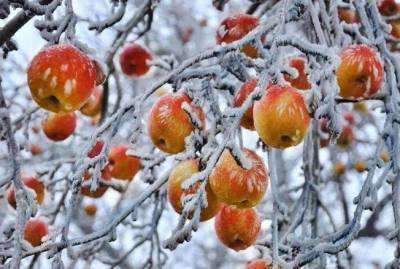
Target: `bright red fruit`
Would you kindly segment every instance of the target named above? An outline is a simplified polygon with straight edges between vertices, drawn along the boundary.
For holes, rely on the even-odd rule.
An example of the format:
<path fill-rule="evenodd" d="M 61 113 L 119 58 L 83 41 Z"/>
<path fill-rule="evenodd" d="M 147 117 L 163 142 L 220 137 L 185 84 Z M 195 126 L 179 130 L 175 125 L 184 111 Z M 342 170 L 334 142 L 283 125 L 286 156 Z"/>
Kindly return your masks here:
<path fill-rule="evenodd" d="M 42 125 L 43 131 L 47 138 L 54 141 L 60 141 L 64 140 L 70 136 L 75 131 L 76 125 L 76 117 L 75 113 L 71 112 L 72 113 L 62 113 L 58 114 L 50 113 L 46 115 L 42 121 Z"/>
<path fill-rule="evenodd" d="M 25 226 L 24 233 L 24 239 L 27 241 L 34 247 L 38 246 L 42 244 L 42 238 L 46 236 L 48 234 L 48 230 L 47 225 L 43 220 L 36 218 L 30 218 L 32 219 L 28 220 Z"/>
<path fill-rule="evenodd" d="M 108 188 L 108 186 L 102 186 L 99 184 L 96 190 L 97 191 L 91 192 L 90 189 L 90 184 L 89 186 L 81 187 L 81 194 L 86 196 L 94 198 L 98 198 L 104 195 Z M 111 176 L 109 167 L 108 166 L 104 166 L 106 167 L 101 171 L 101 180 L 106 181 L 107 181 L 111 180 Z M 86 171 L 84 174 L 84 182 L 87 181 L 92 178 L 92 176 L 90 172 Z"/>
<path fill-rule="evenodd" d="M 399 8 L 395 0 L 378 0 L 378 8 L 381 14 L 385 16 L 391 16 L 395 15 L 399 12 Z"/>
<path fill-rule="evenodd" d="M 294 78 L 288 74 L 284 75 L 285 80 L 289 82 L 290 83 L 292 87 L 302 90 L 307 90 L 311 88 L 311 85 L 308 79 L 308 76 L 305 70 L 306 68 L 306 59 L 302 57 L 294 57 L 289 60 L 289 66 L 296 69 L 298 73 L 298 76 Z"/>
<path fill-rule="evenodd" d="M 237 92 L 233 100 L 233 106 L 236 107 L 240 107 L 247 98 L 254 90 L 258 82 L 258 80 L 254 79 L 246 82 L 245 82 Z M 242 119 L 241 120 L 241 126 L 245 128 L 250 130 L 254 130 L 253 111 L 253 105 L 251 105 L 243 115 Z"/>
<path fill-rule="evenodd" d="M 131 180 L 136 174 L 140 168 L 140 160 L 135 157 L 126 155 L 126 152 L 129 148 L 125 145 L 120 144 L 112 147 L 110 151 L 108 156 L 110 172 L 112 177 L 119 179 L 126 180 Z"/>
<path fill-rule="evenodd" d="M 35 192 L 36 196 L 36 202 L 41 205 L 44 199 L 45 192 L 45 188 L 44 184 L 35 177 L 29 176 L 31 177 L 24 177 L 23 176 L 22 181 L 25 186 L 26 187 L 31 189 Z M 8 189 L 7 194 L 7 200 L 10 205 L 15 209 L 16 207 L 16 199 L 15 190 L 14 186 L 12 186 Z"/>
<path fill-rule="evenodd" d="M 33 99 L 37 102 L 39 106 L 45 109 L 56 113 L 63 112 L 72 112 L 82 107 L 91 95 L 96 85 L 96 67 L 88 56 L 76 48 L 70 45 L 54 45 L 40 51 L 33 59 L 28 69 L 28 83 Z"/>
<path fill-rule="evenodd" d="M 255 242 L 258 236 L 261 226 L 261 222 L 259 216 L 254 208 L 243 209 L 239 209 L 226 205 L 222 207 L 222 208 L 216 216 L 215 219 L 215 230 L 218 237 L 221 242 L 228 247 L 237 251 L 242 250 L 247 248 Z"/>
<path fill-rule="evenodd" d="M 129 76 L 141 76 L 145 74 L 149 71 L 150 67 L 148 63 L 152 58 L 151 54 L 143 47 L 137 44 L 131 44 L 122 49 L 119 59 L 122 71 Z"/>
<path fill-rule="evenodd" d="M 97 140 L 95 144 L 89 152 L 88 151 L 88 156 L 89 158 L 93 158 L 99 155 L 103 147 L 104 143 L 103 141 L 99 140 Z"/>
<path fill-rule="evenodd" d="M 255 260 L 249 263 L 246 267 L 246 269 L 270 269 L 270 267 L 265 260 L 261 259 L 256 259 L 258 260 Z"/>

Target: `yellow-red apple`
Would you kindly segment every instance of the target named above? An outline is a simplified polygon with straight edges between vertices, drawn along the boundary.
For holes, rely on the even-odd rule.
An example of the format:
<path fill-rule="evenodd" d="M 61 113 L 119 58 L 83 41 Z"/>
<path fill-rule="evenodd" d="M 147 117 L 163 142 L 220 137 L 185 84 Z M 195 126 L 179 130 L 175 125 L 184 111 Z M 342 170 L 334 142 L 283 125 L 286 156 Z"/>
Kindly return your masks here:
<path fill-rule="evenodd" d="M 85 213 L 89 216 L 95 216 L 97 211 L 97 207 L 96 204 L 89 204 L 85 206 L 84 209 Z"/>
<path fill-rule="evenodd" d="M 210 175 L 209 180 L 211 188 L 219 200 L 230 205 L 234 205 L 239 208 L 248 208 L 257 205 L 262 199 L 267 189 L 268 183 L 268 177 L 266 169 L 262 159 L 254 151 L 244 148 L 243 153 L 250 165 L 250 167 L 242 168 L 236 161 L 228 149 L 225 149 L 215 167 Z"/>
<path fill-rule="evenodd" d="M 88 186 L 81 187 L 81 193 L 82 195 L 94 198 L 98 198 L 102 197 L 107 190 L 109 186 L 103 186 L 102 187 L 100 183 L 99 184 L 94 192 L 91 192 L 90 187 L 90 185 Z M 111 180 L 111 176 L 109 167 L 105 166 L 101 172 L 101 180 L 106 181 L 107 181 Z M 83 183 L 85 183 L 85 181 L 87 181 L 92 178 L 91 172 L 87 171 L 85 171 L 83 178 L 84 179 Z"/>
<path fill-rule="evenodd" d="M 199 182 L 186 191 L 183 191 L 181 186 L 183 182 L 195 173 L 199 172 L 199 168 L 198 161 L 194 160 L 186 160 L 179 163 L 174 167 L 169 177 L 168 184 L 168 197 L 169 201 L 174 209 L 177 213 L 181 214 L 183 210 L 182 199 L 185 195 L 192 194 L 196 193 L 200 185 Z M 206 183 L 205 191 L 207 199 L 207 207 L 202 210 L 200 216 L 200 221 L 205 221 L 210 219 L 216 215 L 221 207 L 221 203 L 212 191 L 209 185 L 209 182 Z"/>
<path fill-rule="evenodd" d="M 271 84 L 264 95 L 260 100 L 255 102 L 253 113 L 255 129 L 264 143 L 272 147 L 283 149 L 289 147 L 297 145 L 302 142 L 308 130 L 310 119 L 307 108 L 302 96 L 293 88 L 287 85 L 279 85 Z"/>
<path fill-rule="evenodd" d="M 80 112 L 84 115 L 92 117 L 99 115 L 100 115 L 102 107 L 103 91 L 103 90 L 102 86 L 97 86 L 91 96 L 85 104 L 80 110 Z"/>
<path fill-rule="evenodd" d="M 32 189 L 35 192 L 36 196 L 36 201 L 38 204 L 42 204 L 44 199 L 45 193 L 45 188 L 44 184 L 35 177 L 31 176 L 27 176 L 29 177 L 22 177 L 22 181 L 25 187 Z M 10 205 L 15 209 L 17 205 L 16 203 L 16 199 L 15 190 L 14 186 L 12 186 L 8 189 L 7 194 L 7 200 Z"/>
<path fill-rule="evenodd" d="M 360 44 L 362 45 L 353 45 L 342 50 L 340 54 L 341 62 L 336 72 L 337 80 L 340 90 L 340 96 L 347 98 L 359 98 L 371 96 L 376 93 L 380 89 L 384 75 L 382 63 L 377 53 L 371 48 L 366 45 Z"/>
<path fill-rule="evenodd" d="M 265 260 L 262 259 L 258 259 L 253 261 L 248 264 L 247 263 L 246 269 L 270 269 L 270 267 Z"/>
<path fill-rule="evenodd" d="M 311 85 L 309 81 L 308 76 L 305 69 L 306 69 L 306 59 L 303 57 L 294 57 L 289 60 L 289 66 L 296 69 L 298 73 L 298 77 L 293 77 L 288 74 L 284 75 L 285 80 L 289 82 L 291 86 L 300 90 L 307 90 L 311 88 Z"/>
<path fill-rule="evenodd" d="M 160 97 L 153 106 L 151 110 L 148 122 L 148 133 L 154 145 L 162 151 L 173 154 L 181 152 L 185 149 L 185 138 L 190 135 L 194 128 L 194 127 L 187 113 L 182 107 L 182 103 L 188 103 L 192 108 L 192 109 L 197 115 L 203 126 L 205 125 L 205 116 L 201 108 L 193 104 L 189 97 L 183 93 L 177 93 L 173 94 L 166 94 Z"/>

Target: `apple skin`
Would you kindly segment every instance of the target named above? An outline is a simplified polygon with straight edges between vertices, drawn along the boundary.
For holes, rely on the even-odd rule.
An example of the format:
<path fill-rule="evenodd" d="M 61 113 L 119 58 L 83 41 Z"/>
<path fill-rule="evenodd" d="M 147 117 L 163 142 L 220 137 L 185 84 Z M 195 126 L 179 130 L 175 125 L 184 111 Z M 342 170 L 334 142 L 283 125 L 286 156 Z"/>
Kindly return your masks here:
<path fill-rule="evenodd" d="M 103 90 L 102 86 L 97 86 L 91 96 L 82 108 L 80 108 L 80 112 L 84 115 L 91 117 L 96 117 L 94 116 L 100 115 L 102 108 Z"/>
<path fill-rule="evenodd" d="M 215 167 L 209 177 L 209 182 L 212 190 L 219 200 L 227 204 L 236 206 L 238 208 L 248 208 L 257 205 L 263 198 L 268 186 L 269 178 L 263 161 L 254 151 L 244 148 L 243 153 L 247 159 L 251 162 L 251 167 L 246 169 L 238 165 L 236 161 L 228 149 L 225 149 Z"/>
<path fill-rule="evenodd" d="M 89 216 L 93 216 L 92 217 L 96 215 L 97 211 L 97 207 L 96 204 L 89 204 L 85 206 L 84 209 L 85 213 Z"/>
<path fill-rule="evenodd" d="M 103 186 L 99 185 L 96 190 L 97 191 L 91 192 L 90 190 L 90 186 L 82 187 L 81 188 L 81 194 L 92 198 L 98 198 L 102 197 L 107 190 L 109 186 Z M 111 179 L 111 175 L 110 170 L 108 166 L 105 166 L 101 172 L 101 180 L 106 181 L 112 180 Z M 92 178 L 92 176 L 90 172 L 86 171 L 83 177 L 85 182 Z"/>
<path fill-rule="evenodd" d="M 145 75 L 149 71 L 150 67 L 148 64 L 148 61 L 152 60 L 152 55 L 142 46 L 138 44 L 130 44 L 123 48 L 119 58 L 120 65 L 122 70 L 125 75 L 130 76 L 137 76 L 137 77 Z"/>
<path fill-rule="evenodd" d="M 130 156 L 126 155 L 126 151 L 128 150 L 128 146 L 121 144 L 113 146 L 111 149 L 108 156 L 110 172 L 112 177 L 123 180 L 132 180 L 140 168 L 140 160 L 134 156 Z"/>
<path fill-rule="evenodd" d="M 104 142 L 100 140 L 97 140 L 95 144 L 90 151 L 89 151 L 87 156 L 90 158 L 93 158 L 99 155 L 104 145 Z"/>
<path fill-rule="evenodd" d="M 24 234 L 24 239 L 27 241 L 34 247 L 38 246 L 42 244 L 42 238 L 46 236 L 48 234 L 48 230 L 47 225 L 44 221 L 38 218 L 30 218 L 25 225 Z"/>
<path fill-rule="evenodd" d="M 33 156 L 41 155 L 44 151 L 42 147 L 36 144 L 32 144 L 30 147 L 30 151 Z"/>
<path fill-rule="evenodd" d="M 357 98 L 368 97 L 376 93 L 380 89 L 383 79 L 383 75 L 384 75 L 382 63 L 377 53 L 371 48 L 366 45 L 360 44 L 362 45 L 353 45 L 342 50 L 340 54 L 341 62 L 336 72 L 338 85 L 339 85 L 340 91 L 339 96 L 346 98 Z"/>
<path fill-rule="evenodd" d="M 341 162 L 338 162 L 334 164 L 333 170 L 335 175 L 340 175 L 344 174 L 346 170 L 346 166 Z"/>
<path fill-rule="evenodd" d="M 291 86 L 297 89 L 302 90 L 308 90 L 312 87 L 308 79 L 307 73 L 305 72 L 306 64 L 306 59 L 302 57 L 294 57 L 289 60 L 289 66 L 296 69 L 298 73 L 298 77 L 294 78 L 292 77 L 288 74 L 284 74 L 284 76 L 285 80 L 289 82 Z"/>
<path fill-rule="evenodd" d="M 181 200 L 185 195 L 192 194 L 196 193 L 196 192 L 200 186 L 199 182 L 186 191 L 183 191 L 181 187 L 182 183 L 192 175 L 199 172 L 199 168 L 198 161 L 194 160 L 186 160 L 179 163 L 174 167 L 169 177 L 167 190 L 168 194 L 168 199 L 175 211 L 179 214 L 181 214 L 183 210 L 183 206 Z M 205 190 L 208 204 L 206 208 L 202 209 L 200 216 L 200 221 L 206 221 L 212 218 L 217 214 L 220 209 L 222 205 L 215 195 L 212 191 L 208 182 L 206 184 Z"/>
<path fill-rule="evenodd" d="M 237 92 L 233 100 L 233 106 L 236 107 L 240 107 L 251 93 L 254 91 L 256 86 L 257 86 L 258 80 L 254 79 L 246 82 L 245 82 Z M 245 128 L 250 130 L 254 130 L 255 129 L 254 125 L 253 116 L 253 105 L 251 105 L 243 115 L 243 116 L 241 120 L 241 126 Z"/>
<path fill-rule="evenodd" d="M 248 264 L 247 263 L 246 269 L 270 269 L 270 267 L 265 260 L 262 259 L 258 259 L 253 261 Z"/>
<path fill-rule="evenodd" d="M 383 150 L 385 151 L 382 151 L 380 155 L 380 159 L 381 159 L 385 162 L 389 162 L 391 158 L 389 152 L 387 150 Z"/>
<path fill-rule="evenodd" d="M 349 24 L 355 23 L 359 23 L 360 21 L 360 20 L 357 14 L 353 10 L 346 8 L 338 8 L 338 16 L 340 21 L 343 21 Z"/>
<path fill-rule="evenodd" d="M 75 132 L 76 124 L 76 117 L 75 113 L 71 112 L 72 113 L 61 113 L 57 114 L 51 113 L 47 114 L 42 121 L 42 127 L 43 131 L 47 138 L 54 141 L 62 141 L 66 139 Z"/>
<path fill-rule="evenodd" d="M 44 184 L 35 177 L 31 176 L 27 177 L 22 177 L 22 181 L 25 187 L 32 189 L 36 194 L 36 201 L 38 204 L 42 204 L 44 199 L 45 193 L 45 188 Z M 7 200 L 10 205 L 11 205 L 15 210 L 17 205 L 16 203 L 16 199 L 15 190 L 14 186 L 12 186 L 8 189 L 7 194 Z"/>
<path fill-rule="evenodd" d="M 399 8 L 398 5 L 395 0 L 378 0 L 378 9 L 380 13 L 384 16 L 391 16 L 395 15 L 399 12 Z"/>
<path fill-rule="evenodd" d="M 342 128 L 342 131 L 340 135 L 337 140 L 337 145 L 341 146 L 341 147 L 345 148 L 350 147 L 354 140 L 353 128 L 349 125 L 347 125 Z"/>
<path fill-rule="evenodd" d="M 230 16 L 224 19 L 221 23 L 217 31 L 216 40 L 217 44 L 227 43 L 231 43 L 242 38 L 259 25 L 259 21 L 257 17 L 251 15 L 245 14 L 238 14 L 236 15 Z M 256 58 L 258 56 L 258 52 L 256 48 L 250 44 L 245 44 L 241 50 L 244 53 L 248 56 L 252 58 Z"/>
<path fill-rule="evenodd" d="M 55 113 L 75 111 L 83 106 L 91 95 L 96 85 L 96 78 L 97 74 L 96 67 L 88 56 L 76 48 L 70 45 L 53 45 L 53 46 L 43 49 L 34 57 L 28 68 L 27 76 L 29 88 L 34 101 L 41 107 Z"/>
<path fill-rule="evenodd" d="M 243 209 L 239 209 L 232 207 L 228 205 L 224 205 L 215 218 L 215 229 L 217 236 L 222 243 L 229 248 L 238 251 L 243 250 L 247 248 L 253 244 L 256 240 L 258 236 L 261 226 L 261 222 L 259 216 L 254 208 Z"/>
<path fill-rule="evenodd" d="M 288 85 L 281 85 L 271 84 L 264 95 L 260 100 L 255 102 L 253 112 L 255 129 L 265 144 L 272 147 L 282 149 L 297 145 L 302 142 L 308 130 L 310 119 L 307 108 L 302 96 L 293 88 Z"/>
<path fill-rule="evenodd" d="M 193 110 L 195 111 L 202 123 L 203 127 L 205 126 L 205 116 L 201 108 L 194 105 L 188 96 L 183 93 L 170 93 L 162 96 L 156 101 L 151 110 L 148 122 L 148 133 L 154 145 L 159 149 L 167 153 L 174 154 L 181 152 L 185 149 L 185 138 L 190 135 L 194 128 L 194 127 L 187 113 L 182 108 L 182 104 L 185 102 L 192 106 Z"/>
<path fill-rule="evenodd" d="M 354 125 L 355 123 L 355 119 L 353 113 L 348 112 L 343 115 L 343 116 L 345 120 L 346 120 L 349 125 Z"/>

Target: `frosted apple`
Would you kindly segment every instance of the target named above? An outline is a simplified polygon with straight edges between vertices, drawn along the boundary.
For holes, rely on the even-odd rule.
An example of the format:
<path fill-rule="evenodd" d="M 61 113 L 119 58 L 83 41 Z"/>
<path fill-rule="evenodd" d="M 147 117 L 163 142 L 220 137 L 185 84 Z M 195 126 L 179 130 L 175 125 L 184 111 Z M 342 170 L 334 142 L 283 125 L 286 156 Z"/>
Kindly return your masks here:
<path fill-rule="evenodd" d="M 99 183 L 96 190 L 93 193 L 90 189 L 90 185 L 81 187 L 81 194 L 92 198 L 98 198 L 102 197 L 107 190 L 109 186 L 103 186 Z M 101 172 L 101 180 L 103 181 L 107 181 L 111 180 L 111 176 L 109 167 L 105 166 Z M 84 183 L 92 178 L 92 176 L 91 172 L 87 171 L 85 171 L 83 179 L 84 179 L 83 183 Z"/>
<path fill-rule="evenodd" d="M 45 109 L 56 113 L 63 112 L 72 112 L 82 107 L 91 95 L 96 85 L 96 79 L 97 75 L 96 67 L 88 56 L 76 48 L 71 45 L 62 44 L 64 45 L 54 45 L 40 51 L 33 59 L 28 68 L 27 78 L 32 97 L 39 106 Z"/>
<path fill-rule="evenodd" d="M 308 130 L 310 119 L 307 108 L 302 96 L 293 88 L 287 85 L 279 85 L 271 84 L 264 95 L 260 100 L 255 102 L 253 113 L 255 129 L 264 143 L 272 147 L 283 149 L 289 147 L 297 145 L 302 142 Z"/>
<path fill-rule="evenodd" d="M 29 188 L 35 192 L 36 196 L 36 201 L 38 204 L 42 204 L 44 199 L 45 193 L 45 188 L 44 184 L 35 177 L 31 176 L 27 176 L 29 177 L 22 177 L 22 181 L 25 187 Z M 16 199 L 15 190 L 14 186 L 12 186 L 8 189 L 7 194 L 7 200 L 10 205 L 15 209 L 17 205 L 16 204 Z"/>
<path fill-rule="evenodd" d="M 47 114 L 42 121 L 42 127 L 43 131 L 47 138 L 54 141 L 61 141 L 67 139 L 71 135 L 72 135 L 75 130 L 76 126 L 76 115 L 72 112 L 70 113 L 61 113 L 57 114 L 51 113 Z"/>
<path fill-rule="evenodd" d="M 270 267 L 265 260 L 261 259 L 256 259 L 258 260 L 255 260 L 249 263 L 246 267 L 246 269 L 270 269 Z"/>
<path fill-rule="evenodd" d="M 103 94 L 103 90 L 102 86 L 97 86 L 91 96 L 80 110 L 80 112 L 84 115 L 92 117 L 99 115 L 100 115 L 102 107 Z"/>
<path fill-rule="evenodd" d="M 293 77 L 288 74 L 284 75 L 285 80 L 289 82 L 290 83 L 292 87 L 302 90 L 307 90 L 311 88 L 311 85 L 308 79 L 308 76 L 306 72 L 306 59 L 302 57 L 294 57 L 289 60 L 289 66 L 296 69 L 298 73 L 298 77 Z"/>
<path fill-rule="evenodd" d="M 140 168 L 140 161 L 137 157 L 127 155 L 128 146 L 121 144 L 112 147 L 110 151 L 108 156 L 110 172 L 112 177 L 119 179 L 126 180 L 131 180 L 136 174 Z"/>
<path fill-rule="evenodd" d="M 240 107 L 251 93 L 252 93 L 257 85 L 258 80 L 254 79 L 246 82 L 245 82 L 237 92 L 233 100 L 233 106 L 236 107 Z M 254 130 L 253 113 L 253 105 L 250 106 L 243 115 L 241 121 L 241 126 L 245 128 L 250 130 Z"/>
<path fill-rule="evenodd" d="M 340 96 L 347 98 L 358 98 L 367 97 L 372 95 L 379 91 L 383 80 L 383 68 L 382 63 L 377 53 L 371 48 L 366 45 L 360 44 L 362 45 L 354 45 L 342 50 L 340 54 L 341 62 L 336 72 L 337 80 L 340 90 Z"/>
<path fill-rule="evenodd" d="M 242 168 L 236 161 L 231 154 L 229 150 L 225 149 L 211 174 L 209 178 L 210 185 L 212 190 L 218 198 L 218 199 L 227 204 L 234 205 L 239 208 L 248 208 L 257 205 L 262 199 L 267 189 L 268 183 L 268 177 L 266 169 L 262 159 L 253 151 L 248 149 L 243 149 L 243 154 L 250 164 L 250 167 Z"/>
<path fill-rule="evenodd" d="M 190 135 L 194 128 L 194 127 L 186 111 L 184 111 L 182 107 L 183 103 L 189 104 L 197 115 L 203 126 L 205 125 L 205 117 L 201 108 L 193 104 L 189 97 L 183 93 L 166 94 L 160 97 L 153 106 L 151 110 L 148 122 L 148 133 L 154 145 L 162 151 L 173 154 L 181 152 L 185 149 L 185 138 Z"/>
<path fill-rule="evenodd" d="M 38 246 L 42 244 L 42 239 L 48 234 L 48 230 L 47 225 L 44 221 L 38 218 L 32 218 L 27 221 L 27 222 L 24 229 L 24 239 L 27 241 L 34 247 Z"/>
<path fill-rule="evenodd" d="M 349 125 L 347 125 L 342 128 L 342 131 L 337 140 L 337 144 L 340 146 L 345 148 L 350 146 L 353 142 L 354 140 L 354 136 L 352 127 Z"/>
<path fill-rule="evenodd" d="M 120 65 L 123 73 L 129 76 L 141 76 L 147 73 L 150 69 L 149 62 L 152 58 L 151 54 L 142 46 L 138 44 L 130 44 L 123 48 L 119 58 Z"/>
<path fill-rule="evenodd" d="M 217 236 L 222 243 L 226 246 L 237 251 L 245 249 L 252 245 L 256 240 L 260 231 L 261 223 L 259 216 L 254 208 L 243 209 L 239 209 L 232 207 L 228 205 L 224 205 L 215 218 L 215 229 Z"/>
<path fill-rule="evenodd" d="M 169 201 L 174 209 L 177 213 L 181 214 L 183 210 L 182 199 L 185 195 L 192 194 L 196 193 L 200 185 L 199 183 L 195 185 L 186 191 L 183 191 L 181 186 L 183 182 L 195 173 L 199 171 L 198 161 L 194 160 L 181 161 L 181 162 L 175 166 L 170 175 L 168 181 L 168 197 Z M 210 219 L 216 215 L 221 207 L 221 204 L 215 195 L 212 191 L 208 182 L 205 188 L 208 206 L 201 211 L 200 217 L 200 221 L 205 221 Z"/>

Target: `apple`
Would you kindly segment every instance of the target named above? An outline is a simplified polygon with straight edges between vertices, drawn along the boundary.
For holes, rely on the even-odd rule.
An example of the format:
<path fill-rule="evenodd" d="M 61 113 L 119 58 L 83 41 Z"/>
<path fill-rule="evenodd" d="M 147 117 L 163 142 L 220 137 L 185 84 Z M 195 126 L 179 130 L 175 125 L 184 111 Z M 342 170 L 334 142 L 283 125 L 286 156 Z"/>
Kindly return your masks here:
<path fill-rule="evenodd" d="M 376 93 L 380 89 L 384 75 L 382 63 L 377 53 L 371 48 L 363 44 L 359 45 L 353 45 L 342 50 L 340 54 L 341 62 L 336 72 L 338 85 L 339 85 L 340 91 L 339 95 L 345 98 L 357 98 L 368 97 Z"/>
<path fill-rule="evenodd" d="M 265 260 L 262 259 L 258 259 L 253 261 L 248 264 L 247 263 L 246 269 L 270 269 L 270 267 Z"/>
<path fill-rule="evenodd" d="M 112 147 L 110 150 L 108 157 L 110 172 L 112 177 L 123 180 L 132 180 L 140 168 L 140 160 L 133 156 L 129 156 L 125 154 L 128 149 L 127 145 L 120 144 Z"/>
<path fill-rule="evenodd" d="M 42 123 L 42 127 L 43 131 L 47 138 L 54 141 L 61 141 L 66 139 L 75 132 L 76 124 L 76 115 L 72 112 L 68 113 L 61 113 L 57 114 L 53 113 L 49 113 L 43 118 Z"/>
<path fill-rule="evenodd" d="M 48 233 L 48 228 L 46 223 L 42 220 L 38 218 L 30 218 L 25 225 L 24 232 L 24 239 L 27 241 L 34 247 L 38 246 L 42 244 L 42 240 Z"/>
<path fill-rule="evenodd" d="M 356 171 L 360 173 L 366 170 L 367 166 L 365 162 L 366 161 L 360 160 L 359 160 L 355 162 L 353 166 Z"/>
<path fill-rule="evenodd" d="M 192 37 L 193 31 L 194 30 L 193 27 L 187 27 L 182 30 L 181 37 L 182 41 L 184 44 L 190 41 L 191 37 Z"/>
<path fill-rule="evenodd" d="M 297 145 L 302 142 L 308 130 L 310 119 L 306 105 L 302 96 L 293 88 L 287 85 L 281 85 L 271 84 L 268 88 L 266 92 L 260 100 L 255 102 L 253 111 L 254 123 L 256 131 L 265 144 L 269 146 L 282 149 Z"/>
<path fill-rule="evenodd" d="M 148 133 L 154 145 L 164 152 L 173 154 L 181 152 L 185 149 L 185 138 L 190 135 L 194 128 L 193 124 L 190 119 L 186 111 L 182 107 L 182 103 L 188 103 L 193 109 L 202 123 L 203 127 L 205 126 L 205 116 L 201 108 L 193 104 L 189 97 L 183 93 L 169 93 L 160 97 L 153 106 L 151 110 L 148 122 Z"/>
<path fill-rule="evenodd" d="M 84 115 L 92 117 L 96 116 L 101 114 L 102 106 L 103 93 L 103 89 L 102 86 L 97 86 L 94 91 L 92 95 L 80 110 L 80 112 Z"/>
<path fill-rule="evenodd" d="M 45 192 L 45 188 L 44 184 L 35 177 L 31 176 L 26 176 L 28 177 L 22 177 L 22 181 L 25 187 L 32 189 L 35 192 L 36 196 L 36 201 L 38 204 L 42 204 L 44 200 Z M 15 210 L 17 205 L 16 203 L 16 199 L 15 190 L 14 186 L 12 186 L 8 189 L 7 194 L 7 200 L 10 205 L 11 205 Z"/>
<path fill-rule="evenodd" d="M 229 16 L 222 21 L 217 31 L 216 40 L 217 44 L 227 43 L 231 43 L 242 38 L 259 25 L 259 21 L 257 17 L 251 15 L 245 14 L 239 14 L 237 15 Z M 257 49 L 250 44 L 245 44 L 241 50 L 244 53 L 249 57 L 256 58 L 258 54 Z"/>
<path fill-rule="evenodd" d="M 400 38 L 400 20 L 394 20 L 389 22 L 391 23 L 390 24 L 392 28 L 391 33 L 392 36 L 398 39 Z"/>
<path fill-rule="evenodd" d="M 254 151 L 243 148 L 243 154 L 250 163 L 250 167 L 246 168 L 240 167 L 228 149 L 225 149 L 215 167 L 210 175 L 209 180 L 211 188 L 220 201 L 241 208 L 248 208 L 257 205 L 262 199 L 268 187 L 268 175 L 263 160 Z"/>
<path fill-rule="evenodd" d="M 347 112 L 346 114 L 345 112 L 343 116 L 345 120 L 346 120 L 349 125 L 354 125 L 355 123 L 355 119 L 353 113 Z"/>
<path fill-rule="evenodd" d="M 307 90 L 311 88 L 311 85 L 308 79 L 308 76 L 305 70 L 306 68 L 306 59 L 303 57 L 294 57 L 289 60 L 289 66 L 296 69 L 298 73 L 298 77 L 293 77 L 288 74 L 284 75 L 285 80 L 289 82 L 291 86 L 300 90 Z"/>
<path fill-rule="evenodd" d="M 123 48 L 119 58 L 120 65 L 123 73 L 129 76 L 142 76 L 148 72 L 150 68 L 149 63 L 152 59 L 152 55 L 142 46 L 138 44 L 130 44 Z"/>
<path fill-rule="evenodd" d="M 338 8 L 338 16 L 340 21 L 343 21 L 349 24 L 356 23 L 360 22 L 360 20 L 358 16 L 353 10 L 346 8 Z"/>
<path fill-rule="evenodd" d="M 97 207 L 96 204 L 89 204 L 85 206 L 84 209 L 85 213 L 89 216 L 95 216 L 97 211 Z"/>
<path fill-rule="evenodd" d="M 341 162 L 338 162 L 334 164 L 333 170 L 335 175 L 340 175 L 344 174 L 346 170 L 346 166 Z"/>
<path fill-rule="evenodd" d="M 222 243 L 226 246 L 237 251 L 242 250 L 247 248 L 254 243 L 258 236 L 261 226 L 261 222 L 259 216 L 254 208 L 240 209 L 226 205 L 225 204 L 215 217 L 215 229 L 217 236 Z"/>
<path fill-rule="evenodd" d="M 387 150 L 383 150 L 385 151 L 382 151 L 380 155 L 380 159 L 381 159 L 385 162 L 389 162 L 391 158 L 389 152 Z"/>
<path fill-rule="evenodd" d="M 353 106 L 354 110 L 355 110 L 361 113 L 368 113 L 368 106 L 366 102 L 364 101 L 358 101 L 360 102 L 356 102 Z"/>
<path fill-rule="evenodd" d="M 379 11 L 382 15 L 387 16 L 391 16 L 396 15 L 399 11 L 398 4 L 397 6 L 396 0 L 378 0 L 377 2 Z"/>
<path fill-rule="evenodd" d="M 253 79 L 244 83 L 237 92 L 233 100 L 233 106 L 235 107 L 239 107 L 244 103 L 247 98 L 254 90 L 257 85 L 258 81 L 259 80 Z M 245 128 L 250 130 L 254 130 L 253 111 L 253 104 L 252 106 L 248 108 L 246 112 L 243 115 L 241 121 L 241 126 Z"/>
<path fill-rule="evenodd" d="M 30 151 L 33 156 L 40 155 L 42 154 L 44 150 L 43 149 L 42 147 L 36 144 L 31 144 L 30 149 Z"/>
<path fill-rule="evenodd" d="M 92 198 L 98 198 L 102 197 L 107 190 L 109 186 L 103 186 L 102 187 L 100 183 L 99 184 L 97 188 L 94 192 L 91 192 L 90 187 L 90 185 L 88 186 L 81 187 L 81 194 Z M 109 181 L 111 180 L 111 176 L 109 167 L 105 166 L 101 172 L 101 180 L 105 181 Z M 86 181 L 87 181 L 93 177 L 89 171 L 85 171 L 83 178 L 85 182 Z"/>
<path fill-rule="evenodd" d="M 28 83 L 32 97 L 39 106 L 54 113 L 75 111 L 83 106 L 91 95 L 96 85 L 96 67 L 88 56 L 73 46 L 71 45 L 61 44 L 63 45 L 54 45 L 41 50 L 33 59 L 28 68 L 27 75 Z"/>
<path fill-rule="evenodd" d="M 194 160 L 186 160 L 179 163 L 174 167 L 169 177 L 168 181 L 168 185 L 167 189 L 169 202 L 177 213 L 181 214 L 183 210 L 182 199 L 185 195 L 192 194 L 196 193 L 196 192 L 200 186 L 199 182 L 186 191 L 183 191 L 181 186 L 183 182 L 195 173 L 199 172 L 199 166 L 198 161 Z M 210 219 L 214 217 L 218 212 L 222 205 L 212 191 L 210 187 L 209 182 L 206 183 L 205 191 L 207 199 L 207 207 L 202 210 L 200 216 L 200 221 L 205 221 Z"/>
<path fill-rule="evenodd" d="M 93 158 L 99 155 L 104 145 L 104 142 L 100 140 L 97 140 L 95 144 L 90 151 L 89 151 L 87 156 L 90 158 Z"/>
<path fill-rule="evenodd" d="M 337 140 L 337 145 L 338 145 L 345 148 L 349 147 L 353 142 L 354 140 L 354 136 L 352 127 L 349 125 L 347 125 L 342 128 L 342 131 L 340 135 Z"/>

